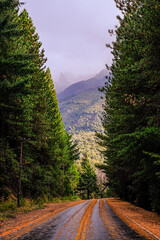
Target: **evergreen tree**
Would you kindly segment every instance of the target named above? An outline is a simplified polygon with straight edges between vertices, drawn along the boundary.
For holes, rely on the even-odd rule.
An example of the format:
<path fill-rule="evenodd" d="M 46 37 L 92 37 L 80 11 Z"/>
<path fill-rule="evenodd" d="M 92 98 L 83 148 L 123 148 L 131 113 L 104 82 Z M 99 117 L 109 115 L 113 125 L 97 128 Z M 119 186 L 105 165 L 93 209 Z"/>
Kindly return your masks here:
<path fill-rule="evenodd" d="M 123 19 L 119 16 L 120 25 L 116 30 L 116 41 L 113 45 L 112 49 L 113 59 L 113 63 L 111 67 L 111 72 L 113 77 L 109 84 L 104 87 L 105 97 L 105 104 L 103 120 L 103 124 L 105 131 L 104 135 L 99 134 L 102 144 L 106 146 L 105 156 L 107 165 L 105 168 L 109 180 L 109 184 L 113 191 L 123 199 L 135 202 L 140 206 L 158 211 L 160 211 L 160 191 L 160 179 L 158 173 L 160 170 L 159 160 L 160 138 L 160 125 L 159 116 L 160 106 L 159 102 L 160 96 L 159 86 L 160 82 L 159 76 L 160 70 L 159 66 L 160 56 L 159 42 L 160 36 L 160 32 L 158 24 L 160 17 L 159 11 L 160 7 L 159 1 L 117 1 L 116 3 L 123 13 Z"/>
<path fill-rule="evenodd" d="M 79 187 L 79 189 L 82 195 L 82 198 L 86 198 L 89 199 L 94 192 L 95 194 L 98 190 L 97 185 L 97 180 L 96 175 L 89 161 L 87 154 L 86 153 L 82 160 L 81 165 L 82 170 L 80 174 Z"/>
<path fill-rule="evenodd" d="M 67 142 L 68 154 L 68 158 L 66 162 L 65 169 L 65 178 L 64 182 L 65 190 L 65 195 L 69 195 L 74 194 L 76 188 L 78 184 L 79 178 L 79 173 L 76 167 L 76 160 L 80 159 L 79 158 L 79 151 L 76 143 L 73 143 L 72 139 L 72 135 L 71 135 L 67 132 L 66 131 Z"/>
<path fill-rule="evenodd" d="M 33 25 L 32 20 L 29 16 L 25 8 L 20 15 L 21 28 L 26 30 L 25 35 L 23 39 L 21 39 L 21 43 L 29 54 L 33 54 L 37 57 L 30 64 L 34 69 L 34 74 L 32 74 L 32 78 L 30 83 L 30 87 L 34 94 L 30 98 L 28 102 L 31 106 L 30 116 L 32 128 L 32 134 L 31 138 L 33 143 L 30 147 L 30 161 L 32 165 L 32 169 L 26 169 L 27 173 L 30 177 L 30 184 L 26 182 L 23 183 L 24 187 L 29 190 L 27 191 L 24 192 L 30 192 L 31 196 L 37 197 L 38 196 L 43 195 L 49 192 L 51 195 L 62 194 L 63 190 L 62 177 L 63 179 L 63 172 L 62 167 L 64 162 L 68 159 L 68 155 L 66 135 L 61 115 L 58 107 L 58 103 L 51 74 L 49 69 L 45 70 L 44 64 L 46 60 L 44 56 L 44 49 L 40 50 L 42 44 L 39 41 L 39 37 L 37 33 L 35 33 L 35 28 Z M 33 187 L 31 184 L 34 181 L 38 182 Z M 43 185 L 43 187 L 39 187 Z"/>
<path fill-rule="evenodd" d="M 30 79 L 30 73 L 34 73 L 30 66 L 29 61 L 33 59 L 33 56 L 26 53 L 23 48 L 19 46 L 19 41 L 24 32 L 19 29 L 19 24 L 17 12 L 20 5 L 19 1 L 13 0 L 9 1 L 5 0 L 0 2 L 0 164 L 2 176 L 1 181 L 1 195 L 7 195 L 10 189 L 14 189 L 15 192 L 17 187 L 16 184 L 18 167 L 17 156 L 13 148 L 14 145 L 15 150 L 20 144 L 18 140 L 26 136 L 28 131 L 23 123 L 27 122 L 27 119 L 25 118 L 23 106 L 21 104 L 23 96 L 31 93 L 27 85 Z M 10 173 L 10 177 L 8 176 Z"/>
<path fill-rule="evenodd" d="M 0 158 L 1 175 L 0 179 L 1 187 L 1 195 L 6 197 L 11 193 L 17 196 L 19 166 L 20 144 L 23 140 L 23 161 L 21 164 L 21 177 L 22 193 L 24 197 L 38 198 L 47 195 L 48 197 L 59 196 L 66 194 L 72 194 L 78 182 L 78 174 L 74 162 L 78 156 L 76 146 L 72 143 L 71 138 L 66 131 L 63 122 L 59 108 L 53 82 L 49 68 L 45 70 L 45 65 L 46 60 L 43 48 L 41 51 L 41 43 L 38 35 L 35 31 L 35 28 L 26 10 L 24 9 L 18 17 L 18 13 L 19 1 L 0 1 L 0 23 L 2 27 L 0 30 L 0 49 L 1 53 L 0 64 L 0 145 L 1 149 Z"/>

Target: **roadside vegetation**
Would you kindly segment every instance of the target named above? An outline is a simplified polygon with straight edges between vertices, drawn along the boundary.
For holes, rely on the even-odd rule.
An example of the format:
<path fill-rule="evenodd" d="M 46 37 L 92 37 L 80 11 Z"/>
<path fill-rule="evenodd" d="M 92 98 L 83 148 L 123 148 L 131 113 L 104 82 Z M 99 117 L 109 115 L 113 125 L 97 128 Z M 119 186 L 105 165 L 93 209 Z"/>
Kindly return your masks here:
<path fill-rule="evenodd" d="M 116 0 L 116 5 L 121 11 L 122 15 L 118 16 L 119 24 L 115 31 L 111 29 L 109 32 L 116 35 L 116 41 L 111 45 L 106 45 L 111 49 L 113 56 L 113 65 L 109 68 L 111 76 L 102 90 L 105 94 L 105 101 L 103 119 L 104 134 L 98 134 L 100 140 L 100 144 L 105 148 L 105 165 L 101 166 L 107 174 L 109 191 L 111 196 L 117 196 L 124 200 L 126 200 L 146 209 L 155 211 L 160 213 L 160 40 L 160 30 L 159 26 L 160 18 L 160 2 L 156 0 L 139 0 L 134 1 L 130 0 L 120 1 L 122 0 Z"/>
<path fill-rule="evenodd" d="M 98 92 L 98 88 L 92 88 L 91 84 L 89 89 L 81 92 L 82 93 L 76 92 L 73 97 L 71 92 L 70 94 L 72 95 L 67 97 L 67 99 L 62 99 L 60 98 L 59 102 L 59 106 L 63 119 L 65 125 L 69 133 L 73 135 L 73 141 L 76 142 L 79 149 L 80 155 L 80 159 L 82 159 L 86 152 L 91 163 L 93 167 L 97 163 L 103 163 L 104 157 L 99 150 L 101 150 L 97 143 L 97 139 L 95 135 L 95 131 L 102 132 L 103 130 L 101 119 L 103 110 L 102 105 L 104 101 L 101 98 L 102 93 Z M 96 79 L 98 84 L 99 78 Z"/>
<path fill-rule="evenodd" d="M 77 145 L 73 143 L 72 138 L 65 129 L 59 108 L 54 85 L 49 68 L 45 66 L 46 60 L 44 50 L 35 29 L 32 20 L 25 9 L 19 14 L 19 9 L 21 5 L 18 0 L 0 0 L 0 96 L 0 186 L 1 210 L 9 209 L 14 210 L 17 201 L 18 207 L 32 208 L 35 203 L 45 202 L 50 201 L 57 197 L 62 198 L 72 196 L 78 184 L 79 174 L 75 163 L 79 156 Z"/>
<path fill-rule="evenodd" d="M 96 198 L 106 196 L 115 196 L 133 203 L 141 207 L 160 213 L 160 70 L 160 30 L 159 26 L 160 18 L 160 4 L 158 0 L 115 0 L 117 6 L 122 12 L 122 17 L 118 16 L 119 24 L 115 31 L 110 29 L 111 35 L 116 33 L 116 41 L 111 45 L 106 45 L 112 50 L 113 62 L 107 82 L 102 90 L 104 99 L 95 100 L 102 94 L 95 89 L 85 96 L 85 92 L 69 103 L 70 109 L 66 114 L 72 113 L 72 118 L 67 127 L 74 134 L 73 138 L 66 130 L 59 108 L 55 89 L 50 70 L 45 66 L 46 60 L 45 53 L 31 18 L 25 9 L 19 14 L 20 3 L 18 0 L 0 0 L 0 174 L 0 218 L 14 217 L 16 212 L 24 212 L 45 207 L 44 203 L 82 199 Z M 101 120 L 102 107 L 98 107 L 105 101 L 102 121 L 103 129 L 100 124 Z M 95 166 L 99 164 L 100 173 L 96 175 Z M 65 103 L 61 103 L 61 110 L 65 109 Z M 75 102 L 78 109 L 82 110 L 75 113 Z M 100 148 L 96 142 L 98 136 Z M 105 162 L 103 163 L 102 153 L 104 154 Z M 95 137 L 95 130 L 99 132 Z M 105 173 L 108 178 L 103 178 Z M 78 147 L 82 153 L 80 155 Z"/>
<path fill-rule="evenodd" d="M 49 68 L 46 69 L 46 60 L 45 53 L 31 18 L 25 9 L 19 13 L 21 3 L 17 0 L 0 0 L 0 104 L 0 206 L 0 210 L 2 218 L 6 216 L 14 217 L 14 213 L 18 211 L 28 211 L 39 208 L 44 208 L 43 203 L 58 201 L 64 201 L 78 199 L 82 192 L 89 191 L 87 195 L 83 194 L 83 198 L 91 197 L 89 193 L 94 193 L 95 189 L 85 183 L 80 193 L 78 189 L 79 183 L 85 171 L 85 164 L 90 166 L 95 186 L 97 186 L 96 180 L 96 176 L 89 162 L 83 163 L 82 168 L 77 162 L 79 158 L 79 150 L 77 144 L 73 142 L 72 136 L 66 131 L 58 104 L 55 88 Z"/>
<path fill-rule="evenodd" d="M 1 199 L 0 204 L 0 221 L 4 221 L 7 218 L 15 218 L 17 213 L 23 213 L 30 212 L 34 210 L 43 209 L 50 203 L 58 203 L 72 201 L 80 200 L 81 199 L 77 196 L 73 195 L 62 197 L 47 197 L 49 196 L 40 197 L 36 199 L 32 199 L 22 198 L 21 201 L 21 206 L 19 207 L 17 207 L 17 199 L 15 196 L 11 195 L 8 199 L 8 200 Z"/>

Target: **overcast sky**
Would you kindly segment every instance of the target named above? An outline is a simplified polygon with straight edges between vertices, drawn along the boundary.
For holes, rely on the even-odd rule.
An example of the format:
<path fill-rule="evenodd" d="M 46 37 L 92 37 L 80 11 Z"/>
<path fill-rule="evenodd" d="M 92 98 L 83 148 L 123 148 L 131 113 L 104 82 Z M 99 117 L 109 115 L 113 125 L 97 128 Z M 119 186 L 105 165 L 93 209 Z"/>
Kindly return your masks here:
<path fill-rule="evenodd" d="M 45 54 L 48 60 L 46 65 L 50 67 L 54 81 L 58 79 L 61 72 L 64 73 L 68 72 L 74 74 L 75 76 L 88 75 L 93 75 L 105 68 L 105 64 L 111 63 L 111 55 L 105 46 L 105 44 L 110 42 L 113 40 L 108 33 L 108 29 L 114 28 L 117 23 L 116 15 L 119 14 L 118 10 L 115 5 L 114 0 L 41 0 L 26 0 L 25 8 L 26 8 L 36 27 L 36 32 L 39 34 L 42 45 L 45 50 Z"/>

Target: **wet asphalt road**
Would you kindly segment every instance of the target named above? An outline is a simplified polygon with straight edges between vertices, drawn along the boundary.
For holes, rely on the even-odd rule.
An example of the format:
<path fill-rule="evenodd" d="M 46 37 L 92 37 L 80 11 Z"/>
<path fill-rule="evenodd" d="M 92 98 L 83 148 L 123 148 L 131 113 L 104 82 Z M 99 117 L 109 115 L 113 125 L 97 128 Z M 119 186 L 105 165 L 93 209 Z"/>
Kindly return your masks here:
<path fill-rule="evenodd" d="M 67 209 L 56 215 L 56 217 L 50 218 L 50 220 L 36 227 L 26 234 L 18 238 L 18 240 L 106 240 L 134 240 L 138 239 L 145 240 L 145 239 L 129 228 L 125 223 L 120 220 L 108 205 L 105 200 L 101 199 L 102 200 L 88 200 L 77 205 L 71 207 Z"/>

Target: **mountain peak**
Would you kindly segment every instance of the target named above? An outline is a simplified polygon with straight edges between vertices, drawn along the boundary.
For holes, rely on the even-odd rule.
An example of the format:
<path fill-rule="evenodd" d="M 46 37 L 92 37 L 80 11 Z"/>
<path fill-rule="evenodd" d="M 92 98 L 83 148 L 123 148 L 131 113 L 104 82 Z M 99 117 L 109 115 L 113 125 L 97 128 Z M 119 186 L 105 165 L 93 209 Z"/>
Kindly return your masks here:
<path fill-rule="evenodd" d="M 96 88 L 98 92 L 98 88 L 103 87 L 105 82 L 106 82 L 107 70 L 103 69 L 103 70 L 99 72 L 96 76 L 90 79 L 81 81 L 73 84 L 68 87 L 64 90 L 58 94 L 57 95 L 59 101 L 66 99 L 68 99 L 68 98 L 90 89 Z"/>
<path fill-rule="evenodd" d="M 108 71 L 105 69 L 101 70 L 96 76 L 102 76 L 103 77 L 108 75 Z"/>

